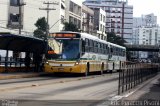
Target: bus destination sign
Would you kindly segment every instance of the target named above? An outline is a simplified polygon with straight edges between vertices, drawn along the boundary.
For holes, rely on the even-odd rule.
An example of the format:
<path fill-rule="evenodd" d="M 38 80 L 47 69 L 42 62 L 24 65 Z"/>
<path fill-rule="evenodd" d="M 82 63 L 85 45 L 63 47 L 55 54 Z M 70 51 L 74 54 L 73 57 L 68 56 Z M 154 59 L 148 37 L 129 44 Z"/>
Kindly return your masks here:
<path fill-rule="evenodd" d="M 76 34 L 70 33 L 54 33 L 49 35 L 52 36 L 56 38 L 76 38 L 77 37 Z"/>

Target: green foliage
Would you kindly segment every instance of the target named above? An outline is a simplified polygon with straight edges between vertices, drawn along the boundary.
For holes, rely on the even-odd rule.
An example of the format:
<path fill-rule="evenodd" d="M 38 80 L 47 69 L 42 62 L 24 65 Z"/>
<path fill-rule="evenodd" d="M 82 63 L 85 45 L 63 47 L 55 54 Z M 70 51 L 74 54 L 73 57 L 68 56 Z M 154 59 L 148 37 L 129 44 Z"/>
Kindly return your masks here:
<path fill-rule="evenodd" d="M 34 36 L 40 38 L 44 39 L 46 36 L 47 23 L 45 17 L 41 17 L 43 18 L 39 18 L 35 24 L 35 25 L 37 28 L 34 32 Z"/>
<path fill-rule="evenodd" d="M 107 41 L 112 43 L 117 44 L 122 46 L 126 46 L 123 44 L 127 42 L 121 37 L 119 36 L 115 36 L 117 35 L 113 32 L 108 32 L 107 35 Z"/>
<path fill-rule="evenodd" d="M 38 38 L 43 38 L 44 40 L 45 36 L 46 36 L 44 31 L 37 29 L 34 31 L 34 36 Z"/>
<path fill-rule="evenodd" d="M 75 24 L 66 22 L 64 24 L 64 31 L 68 31 L 79 32 L 79 30 Z"/>

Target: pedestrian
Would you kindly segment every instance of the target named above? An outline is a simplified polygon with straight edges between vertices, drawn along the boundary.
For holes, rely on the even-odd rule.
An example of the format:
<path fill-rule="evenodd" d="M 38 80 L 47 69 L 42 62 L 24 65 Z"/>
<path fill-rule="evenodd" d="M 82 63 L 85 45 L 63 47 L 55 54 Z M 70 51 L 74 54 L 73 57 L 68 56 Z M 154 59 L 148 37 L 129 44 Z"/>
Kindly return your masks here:
<path fill-rule="evenodd" d="M 40 68 L 41 68 L 42 58 L 41 54 L 36 54 L 38 53 L 34 54 L 33 59 L 34 57 L 35 70 L 37 72 L 41 71 Z"/>
<path fill-rule="evenodd" d="M 28 72 L 30 67 L 30 63 L 31 59 L 29 53 L 26 53 L 25 59 L 25 63 L 26 71 Z"/>

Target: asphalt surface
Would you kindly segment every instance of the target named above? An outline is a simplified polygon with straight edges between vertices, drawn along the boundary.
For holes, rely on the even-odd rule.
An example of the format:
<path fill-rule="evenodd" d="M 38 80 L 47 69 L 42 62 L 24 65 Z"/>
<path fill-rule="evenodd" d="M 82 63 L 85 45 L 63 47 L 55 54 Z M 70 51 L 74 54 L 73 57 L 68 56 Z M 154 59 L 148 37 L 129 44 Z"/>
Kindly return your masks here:
<path fill-rule="evenodd" d="M 94 105 L 105 99 L 106 97 L 110 97 L 112 95 L 117 94 L 118 82 L 118 75 L 119 74 L 116 73 L 112 74 L 106 74 L 101 76 L 99 75 L 95 75 L 87 77 L 62 77 L 62 78 L 50 76 L 48 77 L 26 78 L 22 79 L 2 80 L 0 82 L 0 102 L 4 102 L 16 104 L 16 102 L 18 106 L 26 106 L 30 105 L 39 106 L 76 106 L 83 106 Z M 31 86 L 25 86 L 27 85 L 33 85 Z M 4 89 L 8 89 L 9 90 L 4 90 Z M 15 87 L 19 86 L 19 88 Z"/>

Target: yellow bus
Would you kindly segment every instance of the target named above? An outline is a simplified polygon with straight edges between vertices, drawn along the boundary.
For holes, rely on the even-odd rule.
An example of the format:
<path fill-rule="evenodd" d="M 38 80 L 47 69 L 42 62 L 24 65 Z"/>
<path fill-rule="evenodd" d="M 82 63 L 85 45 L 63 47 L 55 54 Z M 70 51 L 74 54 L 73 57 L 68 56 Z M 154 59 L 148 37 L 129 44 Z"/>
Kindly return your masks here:
<path fill-rule="evenodd" d="M 70 32 L 58 32 L 56 33 L 51 33 L 48 41 L 49 47 L 48 53 L 47 60 L 44 66 L 45 70 L 45 72 L 52 73 L 63 73 L 61 72 L 68 73 L 82 73 L 86 75 L 86 76 L 91 72 L 99 71 L 102 75 L 104 71 L 108 70 L 112 70 L 112 68 L 108 68 L 111 64 L 115 66 L 113 60 L 120 61 L 125 61 L 125 47 L 119 46 L 100 39 L 97 37 L 86 33 Z"/>

